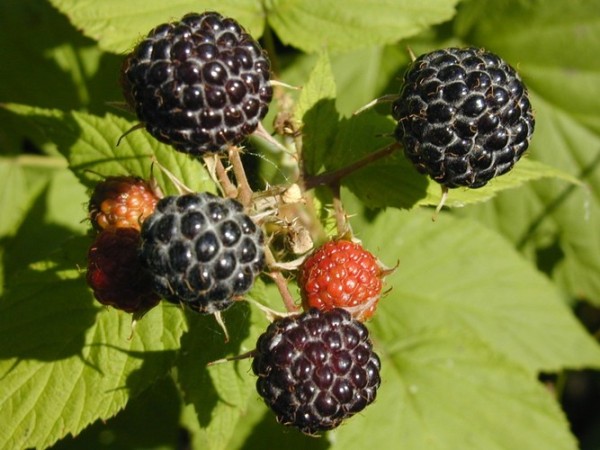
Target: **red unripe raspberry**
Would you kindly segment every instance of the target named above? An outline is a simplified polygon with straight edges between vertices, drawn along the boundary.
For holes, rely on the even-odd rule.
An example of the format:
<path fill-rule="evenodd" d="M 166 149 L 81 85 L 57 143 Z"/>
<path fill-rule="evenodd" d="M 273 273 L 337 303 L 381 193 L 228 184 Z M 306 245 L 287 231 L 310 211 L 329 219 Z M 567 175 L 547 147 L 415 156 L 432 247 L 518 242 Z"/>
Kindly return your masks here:
<path fill-rule="evenodd" d="M 376 258 L 359 244 L 345 240 L 335 240 L 327 242 L 306 259 L 299 272 L 299 282 L 302 298 L 303 308 L 307 310 L 312 307 L 325 311 L 337 308 L 347 309 L 357 320 L 365 320 L 371 317 L 375 310 L 381 294 L 383 270 Z"/>
<path fill-rule="evenodd" d="M 93 226 L 99 231 L 112 228 L 132 228 L 139 230 L 144 219 L 148 217 L 154 211 L 158 198 L 148 183 L 140 178 L 129 176 L 120 176 L 116 177 L 110 177 L 99 183 L 95 188 L 90 200 L 88 207 Z"/>
<path fill-rule="evenodd" d="M 160 297 L 153 291 L 152 279 L 139 262 L 138 252 L 140 241 L 140 232 L 131 228 L 115 228 L 102 231 L 96 238 L 88 253 L 88 269 L 86 279 L 96 298 L 101 304 L 114 307 L 131 313 L 147 311 L 158 304 Z"/>

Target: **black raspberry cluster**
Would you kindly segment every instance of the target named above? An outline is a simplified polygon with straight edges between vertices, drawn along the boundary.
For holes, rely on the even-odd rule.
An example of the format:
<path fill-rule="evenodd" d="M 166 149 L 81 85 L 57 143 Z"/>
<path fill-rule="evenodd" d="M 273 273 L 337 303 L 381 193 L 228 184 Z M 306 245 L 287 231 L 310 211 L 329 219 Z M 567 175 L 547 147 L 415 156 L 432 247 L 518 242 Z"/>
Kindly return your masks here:
<path fill-rule="evenodd" d="M 124 177 L 98 185 L 90 203 L 90 215 L 96 229 L 110 228 L 110 234 L 103 230 L 89 252 L 88 281 L 99 301 L 130 312 L 150 309 L 161 298 L 202 314 L 219 314 L 248 292 L 266 265 L 266 240 L 260 225 L 254 222 L 241 202 L 207 193 L 190 193 L 158 199 L 143 180 Z M 252 369 L 257 378 L 256 389 L 280 422 L 312 435 L 331 430 L 375 401 L 380 382 L 380 362 L 363 322 L 373 316 L 381 295 L 384 276 L 390 271 L 353 239 L 339 238 L 327 242 L 308 256 L 297 272 L 304 311 L 275 319 L 258 339 L 253 355 Z M 122 67 L 121 80 L 125 97 L 150 135 L 180 151 L 195 156 L 225 153 L 256 131 L 267 112 L 272 96 L 269 59 L 258 43 L 234 20 L 214 12 L 186 15 L 180 20 L 155 27 L 127 56 Z M 410 162 L 445 188 L 482 186 L 494 177 L 508 172 L 527 149 L 535 124 L 526 89 L 515 70 L 497 56 L 482 50 L 449 48 L 418 57 L 405 73 L 403 89 L 394 103 L 392 113 L 397 122 L 395 134 Z"/>
<path fill-rule="evenodd" d="M 89 204 L 90 216 L 95 228 L 109 224 L 97 237 L 89 251 L 87 281 L 100 303 L 134 313 L 143 313 L 157 304 L 160 298 L 186 306 L 200 313 L 211 314 L 223 311 L 231 306 L 236 298 L 249 291 L 264 266 L 264 243 L 262 231 L 243 210 L 242 205 L 235 200 L 218 197 L 209 193 L 192 193 L 158 199 L 150 190 L 147 183 L 134 177 L 112 177 L 97 184 Z"/>

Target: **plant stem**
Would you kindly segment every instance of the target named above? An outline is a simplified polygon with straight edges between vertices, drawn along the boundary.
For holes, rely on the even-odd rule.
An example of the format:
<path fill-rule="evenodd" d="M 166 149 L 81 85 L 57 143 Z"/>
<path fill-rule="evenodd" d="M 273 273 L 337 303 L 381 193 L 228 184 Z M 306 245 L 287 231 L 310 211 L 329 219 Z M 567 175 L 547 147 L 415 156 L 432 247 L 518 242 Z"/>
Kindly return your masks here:
<path fill-rule="evenodd" d="M 253 192 L 250 186 L 241 160 L 239 147 L 231 147 L 229 150 L 229 159 L 232 166 L 238 187 L 238 200 L 246 207 L 250 205 L 252 200 Z"/>
<path fill-rule="evenodd" d="M 343 178 L 357 171 L 370 164 L 391 154 L 395 151 L 400 148 L 399 144 L 395 142 L 380 149 L 349 165 L 340 169 L 314 176 L 306 176 L 304 186 L 306 190 L 322 185 L 331 185 L 334 183 L 338 183 Z"/>
<path fill-rule="evenodd" d="M 294 299 L 289 291 L 287 281 L 279 270 L 271 270 L 269 274 L 274 281 L 279 291 L 283 301 L 285 307 L 288 312 L 294 312 L 299 310 L 295 303 Z M 274 265 L 276 261 L 269 247 L 265 245 L 265 256 L 267 264 L 270 268 Z"/>

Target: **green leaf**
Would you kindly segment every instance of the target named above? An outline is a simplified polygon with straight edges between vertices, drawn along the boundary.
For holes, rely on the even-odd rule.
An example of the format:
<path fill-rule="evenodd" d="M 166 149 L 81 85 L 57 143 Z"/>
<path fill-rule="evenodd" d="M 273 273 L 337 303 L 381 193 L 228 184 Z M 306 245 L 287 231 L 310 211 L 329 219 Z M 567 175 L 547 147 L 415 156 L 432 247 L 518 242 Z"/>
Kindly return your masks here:
<path fill-rule="evenodd" d="M 563 171 L 540 162 L 524 157 L 519 161 L 509 173 L 492 179 L 486 186 L 477 189 L 459 188 L 450 190 L 446 205 L 452 207 L 460 207 L 470 204 L 483 202 L 491 199 L 501 192 L 523 186 L 529 182 L 545 178 L 557 179 L 570 182 L 582 189 L 582 183 L 576 178 Z M 427 196 L 423 199 L 419 201 L 419 205 L 426 206 L 435 206 L 439 204 L 441 197 L 441 191 L 440 186 L 436 183 L 430 180 L 427 192 Z"/>
<path fill-rule="evenodd" d="M 199 191 L 214 191 L 214 184 L 201 163 L 189 156 L 176 151 L 170 146 L 160 143 L 145 131 L 138 130 L 124 136 L 136 124 L 111 114 L 100 117 L 84 113 L 74 112 L 65 113 L 57 110 L 51 110 L 18 105 L 5 105 L 6 109 L 21 115 L 24 119 L 43 130 L 48 139 L 54 143 L 69 162 L 70 167 L 85 185 L 92 186 L 98 181 L 98 176 L 135 175 L 147 179 L 154 177 L 165 193 L 172 193 L 176 191 L 174 185 L 160 168 L 154 167 L 151 159 L 155 157 L 159 164 L 168 170 L 180 181 L 190 188 Z"/>
<path fill-rule="evenodd" d="M 303 87 L 294 112 L 294 118 L 303 125 L 302 131 L 303 135 L 302 157 L 305 170 L 311 174 L 316 174 L 322 165 L 324 160 L 331 150 L 333 138 L 337 130 L 338 116 L 335 105 L 336 87 L 328 54 L 324 53 L 319 57 L 307 82 Z"/>
<path fill-rule="evenodd" d="M 324 450 L 329 448 L 329 442 L 326 438 L 316 439 L 314 437 L 305 435 L 297 430 L 293 430 L 278 423 L 273 413 L 258 396 L 254 397 L 249 402 L 247 411 L 245 412 L 243 420 L 237 424 L 235 433 L 228 449 L 233 450 L 265 449 L 270 448 L 276 442 L 278 447 L 284 448 L 287 450 Z"/>
<path fill-rule="evenodd" d="M 236 432 L 236 424 L 244 419 L 249 401 L 257 401 L 255 389 L 255 380 L 250 370 L 251 359 L 219 363 L 211 366 L 206 366 L 211 362 L 244 354 L 254 349 L 259 334 L 263 332 L 267 323 L 263 313 L 256 308 L 252 308 L 246 303 L 238 303 L 222 314 L 230 337 L 229 342 L 225 342 L 225 336 L 212 315 L 206 316 L 190 315 L 190 329 L 182 339 L 182 347 L 188 349 L 199 349 L 199 352 L 191 350 L 185 352 L 178 362 L 178 382 L 184 394 L 185 403 L 190 404 L 195 414 L 197 423 L 193 423 L 193 415 L 186 420 L 192 424 L 195 447 L 213 450 L 230 448 L 229 443 Z M 273 298 L 274 291 L 271 287 L 268 291 Z"/>
<path fill-rule="evenodd" d="M 524 372 L 471 337 L 446 330 L 405 332 L 403 310 L 385 307 L 385 320 L 375 324 L 375 347 L 382 359 L 382 382 L 376 401 L 363 412 L 333 433 L 331 449 L 357 450 L 371 447 L 384 450 L 401 448 L 407 450 L 447 450 L 472 448 L 490 450 L 548 448 L 564 450 L 575 450 L 577 446 L 559 406 L 531 374 Z"/>
<path fill-rule="evenodd" d="M 393 43 L 401 39 L 416 34 L 428 26 L 448 20 L 454 15 L 456 0 L 431 0 L 426 3 L 418 3 L 407 0 L 398 1 L 382 0 L 348 0 L 343 3 L 335 0 L 322 0 L 317 2 L 308 0 L 269 0 L 267 6 L 269 23 L 284 43 L 292 45 L 306 52 L 315 52 L 326 48 L 332 51 L 345 51 L 378 44 Z"/>
<path fill-rule="evenodd" d="M 130 450 L 134 449 L 155 450 L 167 450 L 176 448 L 184 434 L 179 424 L 181 408 L 181 401 L 180 394 L 171 377 L 166 377 L 158 380 L 139 396 L 128 402 L 127 407 L 113 418 L 106 421 L 98 421 L 75 437 L 68 436 L 53 446 L 51 450 L 70 450 L 108 448 L 112 450 Z M 148 414 L 149 411 L 160 412 L 155 414 Z"/>
<path fill-rule="evenodd" d="M 75 434 L 99 418 L 105 419 L 117 413 L 131 397 L 136 395 L 166 373 L 172 364 L 184 325 L 179 311 L 156 308 L 143 318 L 131 340 L 131 316 L 112 309 L 100 309 L 86 286 L 82 269 L 87 265 L 86 256 L 91 239 L 83 236 L 88 226 L 85 222 L 85 189 L 67 168 L 63 158 L 24 155 L 7 161 L 19 174 L 20 182 L 11 189 L 24 189 L 13 193 L 15 199 L 24 199 L 22 217 L 15 214 L 14 225 L 18 225 L 4 245 L 3 252 L 6 287 L 0 300 L 0 377 L 3 387 L 0 397 L 0 415 L 5 418 L 0 434 L 0 448 L 15 448 L 46 447 L 69 433 Z M 7 198 L 11 195 L 10 187 L 4 186 Z"/>
<path fill-rule="evenodd" d="M 86 216 L 85 206 L 86 198 L 84 189 L 71 172 L 66 169 L 66 163 L 62 157 L 39 157 L 31 154 L 5 160 L 18 175 L 9 181 L 16 181 L 15 185 L 7 182 L 2 188 L 6 198 L 5 230 L 7 234 L 2 237 L 1 245 L 3 256 L 3 275 L 8 279 L 11 275 L 24 269 L 33 261 L 43 259 L 65 240 L 84 232 L 87 225 L 84 220 Z"/>
<path fill-rule="evenodd" d="M 0 394 L 0 414 L 4 419 L 0 434 L 0 448 L 46 447 L 69 433 L 76 434 L 96 419 L 108 419 L 124 407 L 129 398 L 138 394 L 167 372 L 172 365 L 184 325 L 180 311 L 172 306 L 154 308 L 140 321 L 132 336 L 131 316 L 113 309 L 100 309 L 94 301 L 77 266 L 85 254 L 90 239 L 78 238 L 70 241 L 48 260 L 38 262 L 11 279 L 4 296 L 0 300 L 0 374 L 3 388 Z"/>
<path fill-rule="evenodd" d="M 34 199 L 46 185 L 59 168 L 66 168 L 66 162 L 61 158 L 50 158 L 34 156 L 21 156 L 10 158 L 0 157 L 0 179 L 4 180 L 0 187 L 0 202 L 3 206 L 4 213 L 0 217 L 0 236 L 14 233 Z"/>
<path fill-rule="evenodd" d="M 556 288 L 513 249 L 507 241 L 473 221 L 442 215 L 437 222 L 431 222 L 431 213 L 425 211 L 408 213 L 390 209 L 381 214 L 371 225 L 356 229 L 365 246 L 389 266 L 399 263 L 398 268 L 385 280 L 390 293 L 380 301 L 379 317 L 386 317 L 390 310 L 396 311 L 400 327 L 407 335 L 427 328 L 470 332 L 496 352 L 531 372 L 560 370 L 564 368 L 600 367 L 600 348 L 576 320 L 563 302 Z"/>
<path fill-rule="evenodd" d="M 53 5 L 67 15 L 73 24 L 84 32 L 86 36 L 98 41 L 100 47 L 105 50 L 116 53 L 121 53 L 131 50 L 135 44 L 153 28 L 163 23 L 180 19 L 183 15 L 193 12 L 201 13 L 208 10 L 215 10 L 226 16 L 232 17 L 239 21 L 253 36 L 258 37 L 262 35 L 264 24 L 264 17 L 261 3 L 257 1 L 239 0 L 204 0 L 201 4 L 190 0 L 186 0 L 167 4 L 160 0 L 130 0 L 126 2 L 119 0 L 105 0 L 98 2 L 91 0 L 50 0 Z"/>
<path fill-rule="evenodd" d="M 331 63 L 336 82 L 338 94 L 336 101 L 336 105 L 340 113 L 344 116 L 348 116 L 374 99 L 384 95 L 399 92 L 401 76 L 400 68 L 410 62 L 410 54 L 404 46 L 394 44 L 387 46 L 378 46 L 359 49 L 331 56 Z M 390 112 L 389 103 L 386 107 Z"/>

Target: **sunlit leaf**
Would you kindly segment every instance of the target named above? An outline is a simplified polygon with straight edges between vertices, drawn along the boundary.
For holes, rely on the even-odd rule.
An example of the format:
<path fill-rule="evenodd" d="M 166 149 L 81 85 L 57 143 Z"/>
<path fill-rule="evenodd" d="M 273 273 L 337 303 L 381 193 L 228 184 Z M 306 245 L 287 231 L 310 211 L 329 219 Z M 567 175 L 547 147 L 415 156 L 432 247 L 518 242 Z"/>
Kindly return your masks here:
<path fill-rule="evenodd" d="M 259 37 L 263 32 L 264 20 L 260 1 L 236 0 L 205 0 L 200 3 L 189 0 L 183 0 L 166 4 L 159 0 L 132 0 L 125 2 L 118 0 L 104 0 L 100 2 L 92 0 L 51 0 L 51 3 L 68 16 L 75 26 L 82 30 L 84 34 L 98 41 L 101 48 L 105 50 L 121 54 L 132 49 L 134 45 L 152 29 L 163 23 L 180 19 L 183 15 L 193 12 L 201 13 L 210 10 L 215 10 L 226 16 L 234 17 L 254 36 Z"/>
<path fill-rule="evenodd" d="M 454 7 L 457 2 L 453 0 L 432 0 L 425 3 L 417 3 L 406 0 L 399 1 L 381 0 L 350 0 L 343 2 L 332 0 L 323 0 L 316 2 L 308 0 L 270 0 L 267 4 L 269 24 L 273 27 L 283 42 L 294 46 L 306 52 L 314 52 L 326 48 L 335 51 L 345 51 L 372 45 L 392 43 L 417 33 L 428 26 L 450 19 L 454 13 Z"/>

